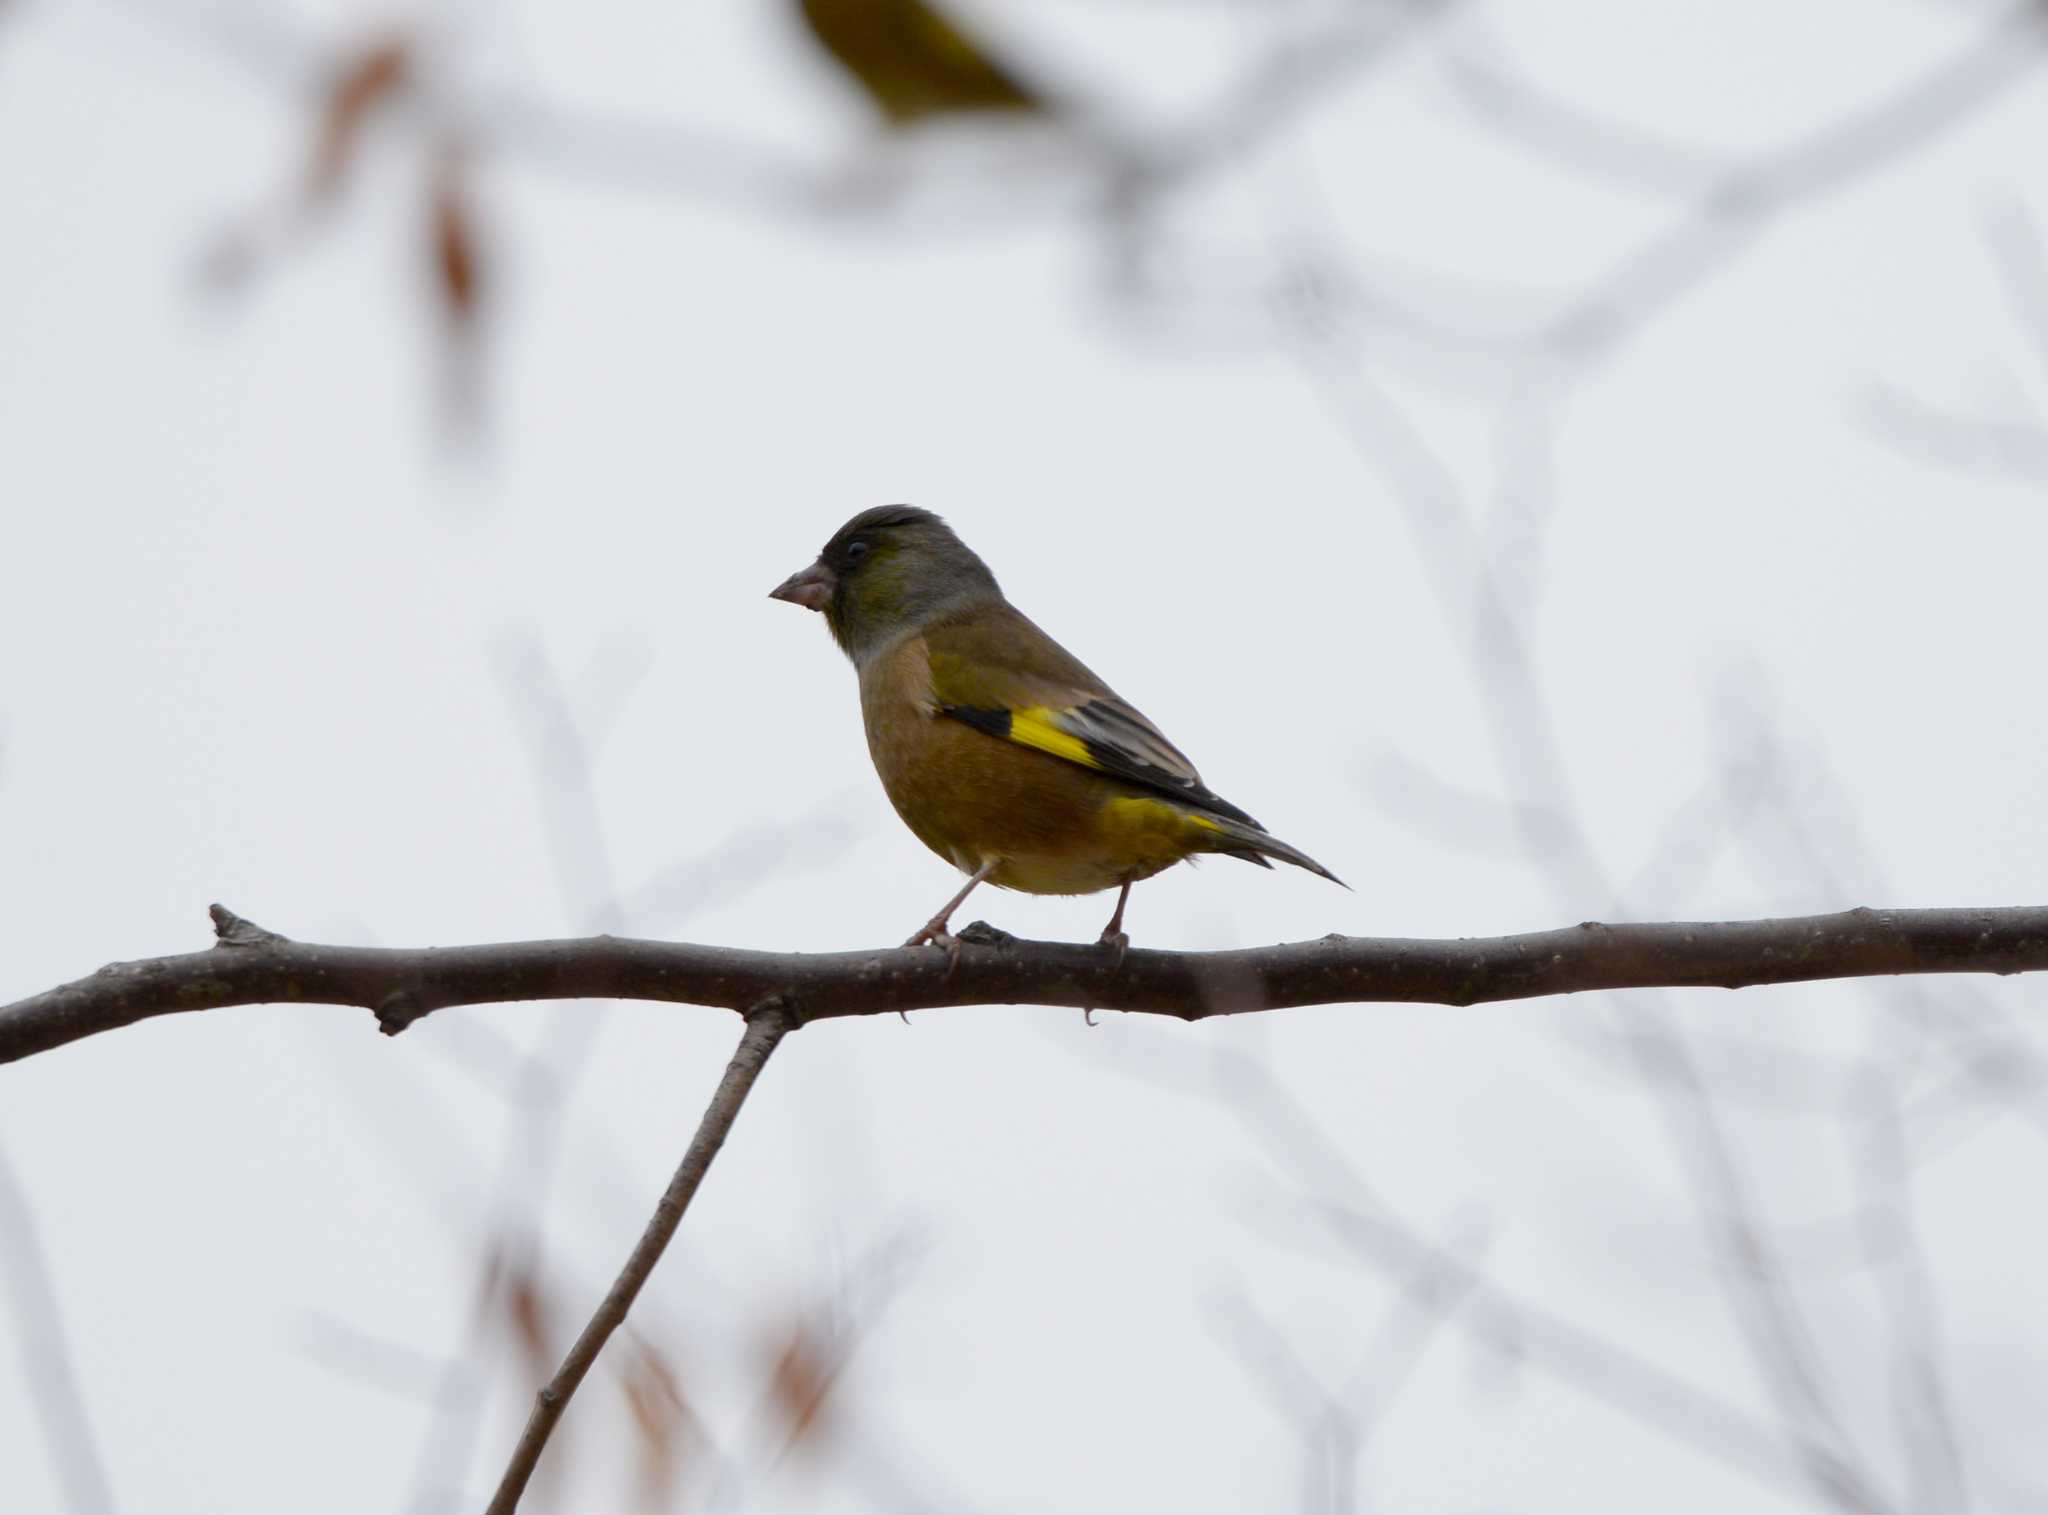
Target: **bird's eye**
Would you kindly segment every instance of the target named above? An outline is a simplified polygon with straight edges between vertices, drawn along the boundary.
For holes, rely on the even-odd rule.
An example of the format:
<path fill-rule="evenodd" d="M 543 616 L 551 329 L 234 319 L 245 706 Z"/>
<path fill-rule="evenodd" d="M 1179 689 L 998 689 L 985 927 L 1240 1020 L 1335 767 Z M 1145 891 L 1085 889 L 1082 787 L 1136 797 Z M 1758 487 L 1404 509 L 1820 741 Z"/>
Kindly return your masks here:
<path fill-rule="evenodd" d="M 865 539 L 855 539 L 846 546 L 845 553 L 846 560 L 849 564 L 858 562 L 867 555 L 870 550 L 870 545 Z"/>

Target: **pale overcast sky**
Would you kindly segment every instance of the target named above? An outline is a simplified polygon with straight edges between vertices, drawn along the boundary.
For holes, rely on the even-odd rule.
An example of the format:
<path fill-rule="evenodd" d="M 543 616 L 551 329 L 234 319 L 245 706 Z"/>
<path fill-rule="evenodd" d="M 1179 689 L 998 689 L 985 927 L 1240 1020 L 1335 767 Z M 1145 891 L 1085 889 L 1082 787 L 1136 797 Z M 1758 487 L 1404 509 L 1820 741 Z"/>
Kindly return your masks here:
<path fill-rule="evenodd" d="M 1986 2 L 1462 4 L 1346 73 L 1347 9 L 1324 2 L 960 6 L 1114 135 L 1177 140 L 1249 76 L 1300 94 L 1247 148 L 1155 205 L 1139 257 L 1105 229 L 1080 150 L 968 131 L 878 155 L 866 106 L 778 0 L 433 10 L 437 104 L 375 126 L 344 199 L 224 296 L 198 277 L 224 229 L 277 210 L 310 151 L 310 68 L 393 12 L 142 0 L 25 0 L 0 10 L 0 1000 L 127 958 L 204 947 L 211 900 L 303 939 L 423 945 L 617 930 L 770 948 L 827 950 L 900 941 L 956 882 L 891 814 L 865 758 L 851 673 L 816 619 L 763 596 L 858 508 L 906 499 L 946 514 L 1023 607 L 1163 726 L 1216 788 L 1355 885 L 1213 861 L 1138 888 L 1127 923 L 1140 946 L 1210 948 L 1346 933 L 1471 936 L 1579 921 L 2037 901 L 2048 840 L 2040 571 L 2048 556 L 2048 287 L 2044 44 Z M 2040 988 L 2020 979 L 1567 1000 L 1475 1010 L 1338 1006 L 1201 1025 L 1002 1007 L 816 1025 L 780 1051 L 634 1318 L 703 1424 L 661 1509 L 815 1512 L 2036 1510 L 2048 1501 Z M 147 1514 L 481 1509 L 534 1388 L 534 1367 L 471 1313 L 487 1256 L 534 1233 L 557 1338 L 582 1321 L 641 1227 L 739 1031 L 722 1011 L 578 1004 L 449 1010 L 388 1041 L 361 1010 L 251 1008 L 156 1021 L 0 1070 L 0 1152 L 31 1213 L 114 1507 Z M 489 298 L 480 440 L 451 443 L 422 241 L 422 131 L 435 110 L 472 124 Z M 70 1511 L 43 1422 L 46 1317 L 29 1321 L 0 1294 L 0 1509 Z M 636 1509 L 619 1356 L 585 1387 L 534 1509 Z M 817 1438 L 782 1458 L 768 1381 L 795 1324 L 849 1352 Z M 1717 1159 L 1731 1160 L 1798 1324 L 1776 1335 L 1729 1243 Z M 968 912 L 1024 936 L 1092 938 L 1111 902 L 986 894 Z M 1624 1032 L 1685 1031 L 1712 1101 L 1645 1074 Z M 1844 1505 L 1798 1458 L 1798 1427 L 1867 1475 L 1883 1499 Z M 1906 106 L 1839 140 L 1828 129 L 1887 98 Z M 1822 1412 L 1793 1402 L 1804 1338 Z"/>

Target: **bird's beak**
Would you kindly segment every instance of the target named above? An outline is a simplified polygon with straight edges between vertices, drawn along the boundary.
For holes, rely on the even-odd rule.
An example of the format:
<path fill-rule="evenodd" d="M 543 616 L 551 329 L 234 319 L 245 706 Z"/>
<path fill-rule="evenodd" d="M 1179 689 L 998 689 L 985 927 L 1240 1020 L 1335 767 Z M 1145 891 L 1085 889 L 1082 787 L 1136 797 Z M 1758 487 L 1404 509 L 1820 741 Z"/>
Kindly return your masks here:
<path fill-rule="evenodd" d="M 822 611 L 830 601 L 836 587 L 836 575 L 824 562 L 818 561 L 790 577 L 770 592 L 769 597 L 799 605 L 814 611 Z"/>

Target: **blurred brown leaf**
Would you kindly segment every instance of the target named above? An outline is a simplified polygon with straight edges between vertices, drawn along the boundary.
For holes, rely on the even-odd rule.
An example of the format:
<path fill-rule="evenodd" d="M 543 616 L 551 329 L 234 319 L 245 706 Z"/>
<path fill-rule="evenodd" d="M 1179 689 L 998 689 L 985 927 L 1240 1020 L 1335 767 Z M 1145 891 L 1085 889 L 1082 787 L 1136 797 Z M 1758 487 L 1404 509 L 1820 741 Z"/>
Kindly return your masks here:
<path fill-rule="evenodd" d="M 699 1421 L 682 1394 L 677 1375 L 665 1357 L 647 1340 L 635 1337 L 621 1372 L 621 1381 L 633 1422 L 640 1454 L 638 1484 L 641 1508 L 653 1511 L 666 1508 L 672 1501 L 681 1467 L 699 1438 Z"/>
<path fill-rule="evenodd" d="M 200 287 L 217 292 L 235 291 L 249 284 L 262 267 L 280 254 L 315 212 L 324 208 L 338 195 L 358 154 L 370 117 L 412 81 L 411 42 L 400 34 L 385 34 L 344 52 L 334 67 L 319 104 L 314 139 L 302 182 L 272 205 L 260 206 L 223 229 L 201 253 L 196 273 Z"/>
<path fill-rule="evenodd" d="M 345 57 L 328 85 L 305 185 L 305 198 L 309 204 L 327 201 L 339 190 L 357 154 L 367 122 L 374 111 L 391 98 L 407 83 L 411 73 L 410 43 L 404 36 L 394 34 L 372 39 Z"/>
<path fill-rule="evenodd" d="M 556 1361 L 552 1324 L 555 1316 L 553 1305 L 530 1268 L 519 1262 L 512 1262 L 500 1271 L 499 1282 L 505 1323 L 521 1355 L 526 1374 L 533 1383 L 544 1383 L 552 1376 Z M 492 1269 L 497 1270 L 500 1265 L 494 1260 Z"/>
<path fill-rule="evenodd" d="M 486 260 L 470 190 L 471 160 L 459 143 L 445 142 L 437 148 L 430 168 L 426 211 L 430 277 L 444 317 L 443 412 L 450 434 L 459 439 L 472 439 L 482 416 L 481 318 Z"/>
<path fill-rule="evenodd" d="M 476 318 L 479 301 L 481 264 L 478 233 L 467 189 L 467 160 L 460 150 L 450 147 L 440 152 L 431 180 L 428 211 L 434 274 L 444 310 L 455 325 L 466 326 Z"/>
<path fill-rule="evenodd" d="M 925 0 L 798 0 L 808 30 L 856 80 L 893 126 L 902 126 L 945 114 L 996 111 L 1040 112 L 1047 107 L 1041 95 L 1023 83 L 948 16 Z"/>
<path fill-rule="evenodd" d="M 787 1424 L 785 1452 L 822 1433 L 824 1427 L 821 1415 L 836 1378 L 838 1366 L 833 1354 L 801 1323 L 793 1329 L 777 1361 L 771 1383 L 771 1399 Z"/>

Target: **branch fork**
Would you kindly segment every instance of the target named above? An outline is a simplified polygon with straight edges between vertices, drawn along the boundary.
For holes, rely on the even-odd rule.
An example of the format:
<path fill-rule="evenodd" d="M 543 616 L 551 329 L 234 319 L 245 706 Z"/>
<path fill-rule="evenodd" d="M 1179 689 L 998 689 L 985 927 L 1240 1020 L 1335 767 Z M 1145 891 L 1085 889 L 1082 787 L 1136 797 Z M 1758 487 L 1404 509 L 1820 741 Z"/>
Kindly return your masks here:
<path fill-rule="evenodd" d="M 0 1062 L 13 1061 L 160 1015 L 252 1004 L 332 1003 L 370 1008 L 384 1034 L 396 1035 L 435 1010 L 458 1005 L 585 997 L 697 1003 L 739 1011 L 746 1028 L 689 1146 L 624 1267 L 552 1378 L 540 1390 L 488 1514 L 511 1515 L 569 1401 L 652 1273 L 767 1061 L 786 1034 L 815 1019 L 957 1005 L 1026 1002 L 1168 1015 L 1187 1019 L 1326 1003 L 1413 1002 L 1465 1005 L 1604 989 L 1754 985 L 1894 974 L 2012 973 L 2048 970 L 2048 907 L 1884 911 L 1861 908 L 1830 915 L 1739 922 L 1601 923 L 1507 937 L 1428 940 L 1325 936 L 1317 940 L 1229 952 L 1130 951 L 1111 960 L 1098 945 L 1024 941 L 977 921 L 944 953 L 908 948 L 831 954 L 771 953 L 610 937 L 415 950 L 299 943 L 214 904 L 215 946 L 200 952 L 115 965 L 0 1009 Z"/>

